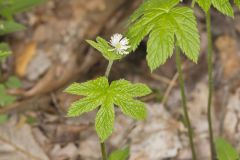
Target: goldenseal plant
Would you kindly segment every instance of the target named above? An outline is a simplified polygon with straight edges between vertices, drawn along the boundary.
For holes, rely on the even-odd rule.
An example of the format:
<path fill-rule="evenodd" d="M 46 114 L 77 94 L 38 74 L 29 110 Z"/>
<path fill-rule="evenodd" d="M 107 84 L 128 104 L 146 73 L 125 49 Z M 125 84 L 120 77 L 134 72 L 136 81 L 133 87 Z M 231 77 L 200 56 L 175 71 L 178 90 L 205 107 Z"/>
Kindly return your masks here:
<path fill-rule="evenodd" d="M 131 49 L 135 51 L 140 42 L 147 36 L 149 36 L 147 43 L 147 62 L 149 67 L 152 72 L 161 65 L 165 63 L 167 59 L 173 55 L 174 48 L 176 55 L 176 64 L 179 75 L 179 80 L 181 92 L 182 101 L 184 117 L 185 123 L 188 129 L 188 133 L 192 155 L 193 160 L 196 160 L 196 155 L 193 140 L 193 132 L 188 114 L 186 100 L 182 70 L 180 52 L 180 50 L 191 60 L 196 63 L 199 57 L 200 43 L 199 33 L 197 27 L 197 23 L 192 9 L 188 7 L 178 6 L 180 0 L 146 0 L 133 14 L 130 19 L 129 24 L 129 28 L 126 35 L 129 39 L 132 46 Z"/>
<path fill-rule="evenodd" d="M 95 109 L 98 110 L 95 121 L 95 127 L 97 134 L 100 138 L 102 155 L 102 159 L 105 160 L 108 158 L 105 147 L 105 142 L 108 137 L 112 134 L 114 127 L 114 123 L 115 115 L 114 106 L 118 106 L 125 115 L 133 118 L 137 120 L 142 120 L 146 118 L 147 113 L 146 108 L 144 103 L 135 98 L 145 96 L 151 93 L 150 88 L 144 84 L 139 83 L 133 84 L 126 80 L 122 79 L 111 82 L 110 83 L 108 79 L 111 68 L 114 61 L 124 58 L 125 55 L 129 54 L 129 50 L 130 46 L 127 38 L 125 38 L 120 34 L 114 34 L 111 38 L 110 42 L 108 42 L 101 37 L 97 37 L 96 41 L 88 40 L 87 41 L 90 45 L 99 51 L 109 62 L 104 76 L 82 83 L 74 83 L 69 86 L 64 92 L 71 94 L 84 96 L 85 97 L 71 104 L 67 115 L 70 117 L 74 117 L 82 115 L 84 113 L 89 112 Z"/>
<path fill-rule="evenodd" d="M 196 1 L 201 8 L 202 8 L 205 13 L 206 21 L 206 25 L 208 40 L 208 48 L 207 52 L 208 54 L 207 58 L 208 68 L 208 76 L 209 78 L 208 83 L 208 87 L 209 93 L 208 91 L 207 113 L 208 117 L 209 135 L 210 142 L 211 154 L 212 160 L 215 160 L 217 156 L 216 154 L 216 150 L 214 145 L 215 139 L 214 141 L 214 136 L 212 126 L 212 120 L 211 116 L 212 106 L 213 84 L 213 63 L 212 58 L 213 54 L 212 50 L 213 50 L 212 40 L 211 23 L 211 17 L 210 10 L 212 5 L 215 9 L 216 9 L 221 13 L 227 16 L 234 17 L 234 13 L 233 9 L 229 0 L 193 0 L 192 3 L 192 7 L 194 7 Z M 235 5 L 239 8 L 240 8 L 240 0 L 234 0 Z"/>

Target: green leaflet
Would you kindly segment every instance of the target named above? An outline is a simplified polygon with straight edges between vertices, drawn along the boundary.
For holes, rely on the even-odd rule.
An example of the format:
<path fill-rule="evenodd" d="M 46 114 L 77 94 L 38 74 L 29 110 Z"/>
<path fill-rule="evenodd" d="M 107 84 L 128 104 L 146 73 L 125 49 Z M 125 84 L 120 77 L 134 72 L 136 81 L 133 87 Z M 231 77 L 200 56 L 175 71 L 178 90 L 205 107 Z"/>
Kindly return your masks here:
<path fill-rule="evenodd" d="M 225 139 L 221 138 L 217 138 L 215 142 L 216 149 L 217 153 L 217 158 L 220 160 L 237 160 L 239 159 L 239 155 L 236 150 L 236 149 L 233 148 L 231 144 L 228 143 Z"/>
<path fill-rule="evenodd" d="M 112 96 L 108 96 L 103 102 L 101 107 L 96 116 L 96 120 L 95 125 L 96 131 L 101 140 L 102 141 L 103 141 L 109 137 L 112 133 L 114 126 L 114 117 L 115 119 L 114 106 L 113 101 L 111 97 Z"/>
<path fill-rule="evenodd" d="M 215 8 L 222 13 L 228 16 L 233 17 L 234 17 L 233 9 L 229 1 L 230 0 L 212 0 L 212 3 Z"/>
<path fill-rule="evenodd" d="M 228 16 L 232 17 L 234 16 L 233 9 L 230 2 L 228 1 L 230 0 L 196 0 L 196 1 L 202 9 L 206 12 L 208 12 L 212 4 L 214 8 L 215 8 L 220 12 Z M 240 1 L 238 0 L 234 0 L 235 4 L 239 7 L 240 5 Z"/>
<path fill-rule="evenodd" d="M 206 13 L 207 13 L 211 6 L 212 0 L 196 0 L 196 1 L 199 5 L 205 12 Z"/>
<path fill-rule="evenodd" d="M 110 154 L 110 155 L 108 160 L 127 160 L 127 159 L 129 156 L 129 147 L 127 147 L 122 149 L 114 151 Z"/>
<path fill-rule="evenodd" d="M 134 99 L 135 97 L 139 97 L 147 95 L 151 93 L 151 91 L 146 85 L 138 83 L 132 84 L 125 80 L 120 80 L 114 81 L 109 85 L 108 81 L 106 77 L 100 77 L 95 80 L 91 80 L 87 82 L 83 83 L 74 83 L 68 87 L 65 91 L 66 93 L 85 96 L 85 97 L 73 103 L 72 104 L 69 109 L 68 114 L 69 117 L 75 117 L 98 108 L 100 105 L 100 108 L 96 116 L 95 125 L 96 131 L 102 142 L 106 140 L 111 134 L 113 130 L 114 120 L 114 105 L 119 106 L 124 114 L 133 118 L 141 120 L 146 117 L 146 113 L 145 104 L 138 100 Z"/>
<path fill-rule="evenodd" d="M 129 29 L 126 34 L 130 41 L 133 50 L 135 50 L 141 41 L 149 34 L 149 39 L 147 45 L 147 59 L 148 65 L 152 71 L 161 65 L 165 63 L 168 58 L 172 56 L 173 52 L 174 44 L 174 37 L 176 37 L 176 41 L 179 46 L 189 59 L 197 63 L 200 47 L 200 40 L 195 17 L 193 13 L 192 9 L 185 7 L 176 7 L 180 0 L 149 0 L 144 3 L 133 14 L 130 21 Z"/>
<path fill-rule="evenodd" d="M 91 40 L 87 40 L 88 43 L 102 54 L 107 60 L 111 60 L 111 61 L 120 59 L 124 56 L 118 54 L 114 51 L 111 51 L 113 48 L 109 45 L 107 41 L 100 37 L 97 37 L 96 42 Z"/>
<path fill-rule="evenodd" d="M 240 8 L 240 0 L 234 0 L 235 5 L 239 8 Z"/>

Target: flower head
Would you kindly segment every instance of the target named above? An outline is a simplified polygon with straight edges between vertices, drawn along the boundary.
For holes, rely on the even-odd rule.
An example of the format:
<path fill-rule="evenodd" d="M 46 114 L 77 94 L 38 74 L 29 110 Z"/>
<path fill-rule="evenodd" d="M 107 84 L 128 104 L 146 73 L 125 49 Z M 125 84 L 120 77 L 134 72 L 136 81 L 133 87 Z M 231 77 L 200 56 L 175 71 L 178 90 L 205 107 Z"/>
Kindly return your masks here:
<path fill-rule="evenodd" d="M 126 50 L 130 48 L 128 39 L 125 37 L 123 37 L 123 35 L 117 33 L 115 34 L 111 37 L 110 43 L 113 48 L 113 49 L 110 50 L 112 51 L 116 51 L 118 54 L 123 55 L 129 54 L 129 51 Z"/>

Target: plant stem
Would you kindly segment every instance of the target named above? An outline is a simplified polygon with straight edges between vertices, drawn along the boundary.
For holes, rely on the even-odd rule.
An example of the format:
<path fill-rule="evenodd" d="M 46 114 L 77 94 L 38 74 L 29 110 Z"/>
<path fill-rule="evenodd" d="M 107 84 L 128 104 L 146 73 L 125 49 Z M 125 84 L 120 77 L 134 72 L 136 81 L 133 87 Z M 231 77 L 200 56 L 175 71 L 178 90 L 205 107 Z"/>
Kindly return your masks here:
<path fill-rule="evenodd" d="M 210 142 L 211 154 L 212 160 L 214 160 L 216 159 L 214 143 L 214 139 L 212 126 L 211 111 L 212 98 L 213 86 L 213 81 L 212 72 L 213 68 L 212 57 L 212 41 L 211 24 L 211 18 L 210 11 L 208 11 L 206 15 L 206 24 L 208 40 L 208 48 L 207 52 L 208 52 L 207 58 L 208 66 L 208 78 L 209 76 L 208 85 L 209 92 L 208 95 L 208 103 L 207 114 L 208 118 L 209 134 Z"/>
<path fill-rule="evenodd" d="M 105 75 L 108 79 L 110 73 L 111 67 L 112 69 L 113 61 L 110 60 L 107 67 L 105 74 Z"/>
<path fill-rule="evenodd" d="M 197 0 L 192 0 L 191 7 L 194 8 L 196 1 Z"/>
<path fill-rule="evenodd" d="M 101 145 L 102 159 L 103 160 L 107 160 L 107 156 L 105 144 L 106 143 L 102 142 Z"/>
<path fill-rule="evenodd" d="M 187 105 L 186 100 L 186 98 L 184 86 L 184 82 L 182 70 L 181 60 L 180 55 L 180 51 L 178 47 L 176 45 L 176 63 L 179 76 L 179 82 L 181 91 L 182 103 L 184 113 L 184 117 L 188 130 L 188 135 L 191 149 L 192 153 L 192 160 L 196 160 L 196 156 L 193 140 L 193 132 L 190 121 L 188 113 Z"/>
<path fill-rule="evenodd" d="M 107 156 L 106 147 L 104 142 L 101 142 L 100 145 L 101 146 L 102 160 L 107 160 Z M 113 61 L 110 60 L 106 69 L 105 73 L 105 77 L 108 78 L 113 64 Z"/>

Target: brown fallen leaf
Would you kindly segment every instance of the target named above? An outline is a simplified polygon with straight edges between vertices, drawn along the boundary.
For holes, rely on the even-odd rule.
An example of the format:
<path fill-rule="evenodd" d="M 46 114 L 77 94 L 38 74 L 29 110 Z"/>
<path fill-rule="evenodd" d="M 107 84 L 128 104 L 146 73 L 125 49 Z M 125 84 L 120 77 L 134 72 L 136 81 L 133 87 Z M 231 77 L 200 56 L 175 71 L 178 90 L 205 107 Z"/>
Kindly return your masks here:
<path fill-rule="evenodd" d="M 20 77 L 24 77 L 27 71 L 27 67 L 34 55 L 35 55 L 37 46 L 36 43 L 32 41 L 32 42 L 27 43 L 23 49 L 21 53 L 17 54 L 18 55 L 16 59 L 16 63 L 15 70 L 16 74 Z"/>
<path fill-rule="evenodd" d="M 26 124 L 20 128 L 18 128 L 12 123 L 10 122 L 3 125 L 0 125 L 0 154 L 0 159 L 3 160 L 50 160 L 47 156 L 43 151 L 35 140 L 30 127 Z"/>

